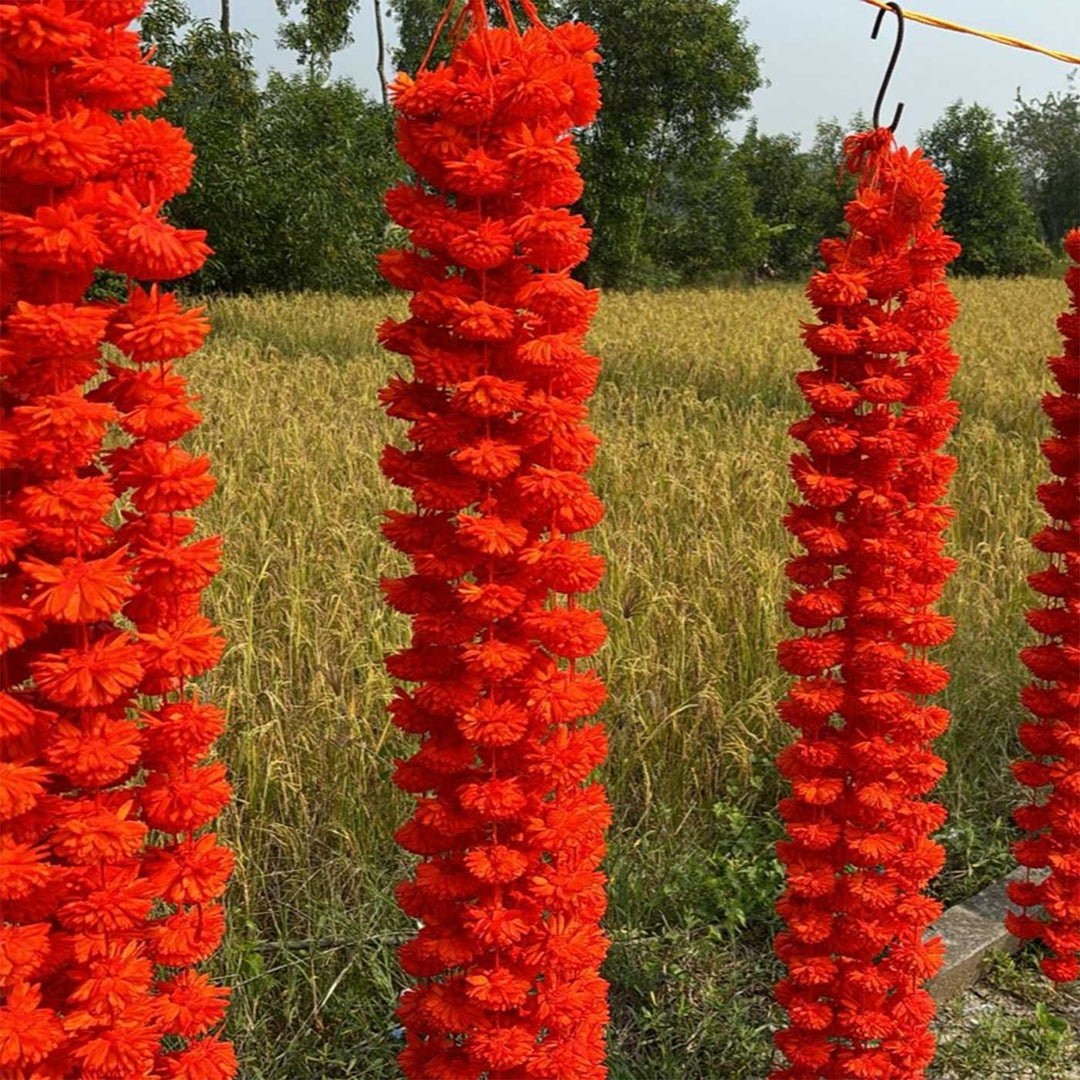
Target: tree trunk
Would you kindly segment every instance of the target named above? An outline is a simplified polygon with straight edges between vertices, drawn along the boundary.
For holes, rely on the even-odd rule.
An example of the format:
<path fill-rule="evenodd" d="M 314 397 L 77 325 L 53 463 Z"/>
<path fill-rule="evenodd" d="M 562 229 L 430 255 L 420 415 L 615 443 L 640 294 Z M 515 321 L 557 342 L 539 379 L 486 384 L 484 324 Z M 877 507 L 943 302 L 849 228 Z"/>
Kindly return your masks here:
<path fill-rule="evenodd" d="M 231 32 L 230 21 L 230 0 L 221 0 L 221 6 L 220 25 L 222 33 L 227 35 Z"/>
<path fill-rule="evenodd" d="M 379 85 L 384 106 L 388 104 L 388 97 L 385 73 L 385 42 L 381 6 L 381 0 L 373 0 L 373 5 L 376 29 L 377 49 L 376 65 Z"/>

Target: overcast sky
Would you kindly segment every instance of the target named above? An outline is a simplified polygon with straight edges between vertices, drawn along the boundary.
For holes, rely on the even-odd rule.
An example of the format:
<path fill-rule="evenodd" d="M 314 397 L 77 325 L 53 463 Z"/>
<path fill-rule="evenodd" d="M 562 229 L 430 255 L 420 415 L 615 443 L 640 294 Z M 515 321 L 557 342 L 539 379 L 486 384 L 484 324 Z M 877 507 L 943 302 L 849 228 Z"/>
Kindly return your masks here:
<path fill-rule="evenodd" d="M 760 49 L 762 69 L 769 84 L 754 94 L 752 109 L 763 132 L 812 133 L 818 118 L 848 118 L 860 108 L 869 115 L 892 46 L 894 18 L 888 14 L 878 41 L 870 41 L 875 9 L 855 0 L 739 0 L 738 11 L 747 24 L 747 35 Z M 888 123 L 897 100 L 906 103 L 899 134 L 911 138 L 932 124 L 949 103 L 959 98 L 988 105 L 1002 116 L 1011 107 L 1018 87 L 1026 98 L 1065 89 L 1067 74 L 1077 66 L 976 38 L 908 22 L 904 47 L 884 108 L 883 120 Z M 1080 0 L 920 0 L 917 9 L 955 22 L 1005 34 L 1080 55 Z M 296 70 L 295 55 L 276 49 L 275 40 L 279 18 L 274 0 L 232 0 L 232 24 L 256 35 L 254 50 L 259 69 Z M 351 78 L 371 92 L 376 92 L 374 29 L 370 0 L 363 0 L 353 26 L 354 45 L 335 56 L 334 74 Z M 188 0 L 195 15 L 216 18 L 220 0 Z"/>

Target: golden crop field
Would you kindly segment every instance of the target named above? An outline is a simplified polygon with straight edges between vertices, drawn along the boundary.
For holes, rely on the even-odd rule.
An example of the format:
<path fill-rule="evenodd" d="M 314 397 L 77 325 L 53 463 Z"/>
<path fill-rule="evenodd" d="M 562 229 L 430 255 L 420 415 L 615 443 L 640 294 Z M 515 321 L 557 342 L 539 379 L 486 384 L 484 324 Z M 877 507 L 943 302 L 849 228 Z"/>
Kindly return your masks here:
<path fill-rule="evenodd" d="M 593 479 L 608 509 L 596 539 L 610 566 L 598 598 L 612 631 L 600 663 L 610 687 L 611 760 L 604 772 L 616 810 L 610 853 L 613 1005 L 612 1076 L 624 1080 L 761 1077 L 769 1059 L 772 904 L 779 876 L 771 854 L 778 783 L 769 760 L 787 737 L 773 710 L 785 684 L 775 662 L 774 643 L 784 633 L 782 565 L 790 544 L 779 520 L 790 495 L 787 427 L 801 412 L 791 375 L 808 361 L 797 332 L 808 311 L 797 287 L 606 295 L 590 341 L 606 365 L 592 414 L 603 444 Z M 383 710 L 390 687 L 380 659 L 405 639 L 406 623 L 382 605 L 378 579 L 400 566 L 378 534 L 381 512 L 401 499 L 376 468 L 383 442 L 402 435 L 379 409 L 375 393 L 397 364 L 376 346 L 374 327 L 399 301 L 294 295 L 215 302 L 213 340 L 187 367 L 207 414 L 198 445 L 212 455 L 221 486 L 202 517 L 225 536 L 228 562 L 209 600 L 229 639 L 229 651 L 207 690 L 228 706 L 232 726 L 221 746 L 238 791 L 223 827 L 239 856 L 230 905 L 231 932 L 220 965 L 235 988 L 231 1022 L 246 1080 L 390 1077 L 398 984 L 391 940 L 409 927 L 394 905 L 391 889 L 407 868 L 391 837 L 407 806 L 388 781 L 393 760 L 405 747 Z M 1006 764 L 1013 757 L 1028 569 L 1036 564 L 1026 538 L 1039 523 L 1033 488 L 1045 474 L 1038 444 L 1045 431 L 1038 405 L 1065 291 L 1054 280 L 958 281 L 962 313 L 954 338 L 965 365 L 955 387 L 964 415 L 952 445 L 960 460 L 951 543 L 961 565 L 942 606 L 960 625 L 946 655 L 955 675 L 946 696 L 955 724 L 940 744 L 951 769 L 941 788 L 953 814 L 943 836 L 951 857 L 937 888 L 950 901 L 975 890 L 1008 869 L 1009 809 L 1017 798 Z"/>

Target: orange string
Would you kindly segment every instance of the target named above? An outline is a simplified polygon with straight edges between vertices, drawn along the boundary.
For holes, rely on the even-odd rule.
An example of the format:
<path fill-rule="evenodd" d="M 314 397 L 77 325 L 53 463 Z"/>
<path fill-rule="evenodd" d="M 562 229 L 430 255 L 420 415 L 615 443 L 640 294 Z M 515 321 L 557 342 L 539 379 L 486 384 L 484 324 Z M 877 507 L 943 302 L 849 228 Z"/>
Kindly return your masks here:
<path fill-rule="evenodd" d="M 467 18 L 471 14 L 474 25 L 478 28 L 487 28 L 489 24 L 484 0 L 465 0 L 458 13 L 450 32 L 451 42 L 456 43 L 460 38 Z M 439 20 L 419 68 L 421 72 L 426 69 L 433 55 L 437 44 L 459 0 L 448 0 Z M 521 37 L 521 31 L 515 18 L 513 8 L 513 0 L 496 0 L 497 5 L 505 20 L 507 27 L 517 37 Z M 518 0 L 528 20 L 533 26 L 546 29 L 546 25 L 541 18 L 535 0 Z"/>
<path fill-rule="evenodd" d="M 428 47 L 420 65 L 419 71 L 424 71 L 427 67 L 438 41 L 449 18 L 457 0 L 448 0 L 442 15 L 439 20 Z"/>

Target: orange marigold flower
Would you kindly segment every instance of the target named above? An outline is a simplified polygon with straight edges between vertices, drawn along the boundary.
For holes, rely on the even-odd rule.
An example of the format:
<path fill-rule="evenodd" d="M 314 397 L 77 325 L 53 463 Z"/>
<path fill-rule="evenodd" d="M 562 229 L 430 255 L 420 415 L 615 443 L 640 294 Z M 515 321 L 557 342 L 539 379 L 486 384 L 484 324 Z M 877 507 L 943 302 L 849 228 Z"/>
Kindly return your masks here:
<path fill-rule="evenodd" d="M 7 4 L 0 6 L 0 42 L 5 50 L 12 58 L 36 64 L 61 63 L 69 60 L 90 44 L 93 27 L 81 19 L 66 15 L 63 0 L 45 0 L 39 3 Z"/>
<path fill-rule="evenodd" d="M 48 883 L 52 874 L 52 868 L 46 860 L 47 852 L 45 848 L 15 841 L 9 836 L 0 835 L 0 900 L 22 900 Z"/>
<path fill-rule="evenodd" d="M 74 204 L 65 201 L 53 206 L 39 206 L 33 216 L 10 213 L 0 213 L 3 236 L 2 248 L 10 257 L 28 267 L 68 274 L 92 271 L 100 264 L 105 253 L 105 248 L 97 230 L 98 220 L 94 213 L 82 214 Z"/>
<path fill-rule="evenodd" d="M 16 302 L 13 311 L 6 317 L 4 325 L 14 344 L 19 350 L 36 357 L 43 357 L 53 352 L 76 354 L 94 350 L 102 339 L 109 316 L 108 309 L 89 305 L 61 304 L 31 304 L 21 300 Z"/>
<path fill-rule="evenodd" d="M 133 284 L 127 304 L 115 314 L 108 330 L 108 339 L 138 364 L 160 363 L 189 355 L 201 347 L 210 328 L 202 307 L 182 309 L 173 293 L 161 293 L 156 282 L 147 292 Z"/>
<path fill-rule="evenodd" d="M 143 663 L 147 675 L 153 677 L 194 676 L 214 666 L 220 660 L 225 643 L 219 632 L 207 617 L 201 614 L 193 614 L 174 627 L 161 627 L 141 635 Z"/>
<path fill-rule="evenodd" d="M 0 821 L 4 821 L 21 815 L 31 810 L 45 792 L 44 782 L 48 774 L 45 768 L 8 761 L 0 761 Z"/>
<path fill-rule="evenodd" d="M 215 819 L 231 798 L 231 788 L 227 780 L 225 766 L 218 761 L 207 765 L 188 769 L 176 775 L 160 772 L 151 774 L 140 791 L 139 796 L 147 822 L 151 827 L 164 832 L 181 833 L 193 831 Z"/>
<path fill-rule="evenodd" d="M 84 800 L 79 804 L 73 804 L 64 819 L 53 832 L 50 839 L 51 848 L 63 859 L 77 865 L 120 862 L 136 854 L 141 849 L 148 828 L 143 822 L 129 818 L 133 805 L 130 801 L 119 807 L 116 812 Z"/>
<path fill-rule="evenodd" d="M 230 992 L 228 987 L 215 986 L 207 975 L 187 969 L 173 979 L 158 984 L 158 996 L 155 1003 L 163 1025 L 169 1032 L 189 1038 L 202 1034 L 222 1021 Z"/>
<path fill-rule="evenodd" d="M 111 193 L 101 215 L 102 237 L 109 251 L 105 262 L 109 269 L 141 280 L 160 281 L 184 277 L 200 268 L 211 250 L 205 243 L 206 230 L 178 229 L 164 221 L 152 209 L 141 206 L 133 197 Z"/>
<path fill-rule="evenodd" d="M 24 982 L 19 982 L 5 994 L 5 1000 L 0 1003 L 0 1065 L 17 1068 L 21 1071 L 42 1061 L 63 1042 L 64 1034 L 60 1020 L 54 1010 L 41 1007 L 42 996 L 39 988 Z"/>
<path fill-rule="evenodd" d="M 96 1029 L 88 1038 L 76 1042 L 71 1054 L 88 1076 L 145 1076 L 153 1065 L 159 1039 L 158 1034 L 149 1023 L 148 1009 L 140 1008 L 136 1005 L 122 1014 L 108 1027 Z"/>
<path fill-rule="evenodd" d="M 101 121 L 110 119 L 84 110 L 55 117 L 17 108 L 19 119 L 0 128 L 0 161 L 11 176 L 30 184 L 64 187 L 92 179 L 108 164 L 108 128 Z"/>
<path fill-rule="evenodd" d="M 127 576 L 127 549 L 122 547 L 112 554 L 99 559 L 82 561 L 71 557 L 66 558 L 58 565 L 31 558 L 21 562 L 20 567 L 39 587 L 32 592 L 29 603 L 43 618 L 68 623 L 89 623 L 108 618 L 117 612 L 134 590 Z"/>
<path fill-rule="evenodd" d="M 100 637 L 84 648 L 66 648 L 57 653 L 44 654 L 30 665 L 40 691 L 51 702 L 73 708 L 111 704 L 133 689 L 142 677 L 143 670 L 139 661 L 139 649 L 124 632 Z"/>
<path fill-rule="evenodd" d="M 202 904 L 220 897 L 224 891 L 235 861 L 232 851 L 217 844 L 217 836 L 211 832 L 179 844 L 157 849 L 150 853 L 147 860 L 147 873 L 157 893 L 170 903 L 181 904 Z"/>
<path fill-rule="evenodd" d="M 200 963 L 216 951 L 224 934 L 225 926 L 224 909 L 218 904 L 207 904 L 180 910 L 170 916 L 152 921 L 149 925 L 148 936 L 154 959 L 160 964 L 167 967 L 178 967 Z"/>
<path fill-rule="evenodd" d="M 88 106 L 111 112 L 134 112 L 154 106 L 160 101 L 172 80 L 169 72 L 148 62 L 146 58 L 120 55 L 95 56 L 86 54 L 73 58 L 69 70 L 57 80 L 68 93 L 78 94 Z"/>
<path fill-rule="evenodd" d="M 237 1070 L 237 1060 L 231 1043 L 212 1037 L 206 1037 L 190 1043 L 185 1050 L 164 1056 L 166 1075 L 174 1080 L 232 1080 Z"/>
<path fill-rule="evenodd" d="M 152 120 L 142 115 L 129 118 L 116 128 L 110 149 L 114 177 L 117 183 L 131 191 L 139 203 L 160 204 L 187 190 L 191 182 L 195 160 L 191 145 L 182 130 L 159 118 Z"/>

